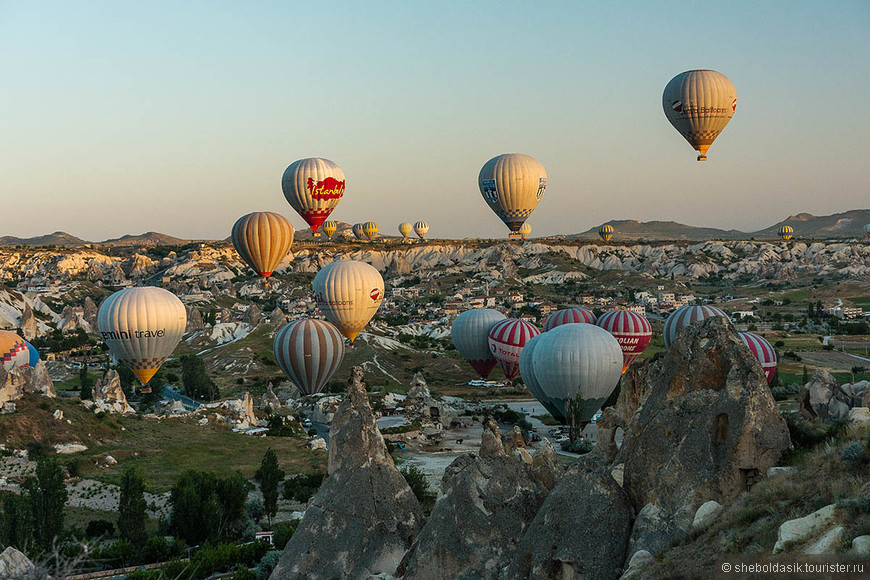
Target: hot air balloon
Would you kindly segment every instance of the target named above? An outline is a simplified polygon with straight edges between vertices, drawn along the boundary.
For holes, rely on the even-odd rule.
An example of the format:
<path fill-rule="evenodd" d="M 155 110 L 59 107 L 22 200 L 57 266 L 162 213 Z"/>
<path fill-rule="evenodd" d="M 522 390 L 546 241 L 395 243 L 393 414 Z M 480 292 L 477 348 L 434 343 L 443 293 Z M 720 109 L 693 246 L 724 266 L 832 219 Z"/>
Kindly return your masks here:
<path fill-rule="evenodd" d="M 598 229 L 598 234 L 603 241 L 607 242 L 611 240 L 614 234 L 614 229 L 612 225 L 608 224 L 604 224 Z"/>
<path fill-rule="evenodd" d="M 531 232 L 531 228 L 529 224 L 525 223 L 520 227 L 519 232 L 520 236 L 524 241 L 529 236 Z"/>
<path fill-rule="evenodd" d="M 746 331 L 742 331 L 738 333 L 740 337 L 755 357 L 760 363 L 764 372 L 768 385 L 772 381 L 777 369 L 777 360 L 776 353 L 772 345 L 766 339 L 755 333 Z"/>
<path fill-rule="evenodd" d="M 288 219 L 279 214 L 271 212 L 254 212 L 241 217 L 235 223 L 232 229 L 232 242 L 240 257 L 262 277 L 268 278 L 278 266 L 288 253 L 292 244 L 294 236 L 294 230 Z"/>
<path fill-rule="evenodd" d="M 317 229 L 328 217 L 338 204 L 344 195 L 346 182 L 344 174 L 339 166 L 331 160 L 320 158 L 305 158 L 293 162 L 284 172 L 282 179 L 282 189 L 285 197 L 289 203 L 311 227 L 312 232 L 317 233 Z"/>
<path fill-rule="evenodd" d="M 362 227 L 365 238 L 372 242 L 377 235 L 379 230 L 377 223 L 370 221 L 364 223 Z"/>
<path fill-rule="evenodd" d="M 531 362 L 532 372 L 539 388 L 565 419 L 569 416 L 568 401 L 579 399 L 582 404 L 581 422 L 589 422 L 619 383 L 623 362 L 623 354 L 618 342 L 610 333 L 593 324 L 567 324 L 544 333 L 534 347 Z"/>
<path fill-rule="evenodd" d="M 403 241 L 407 241 L 409 237 L 413 231 L 413 227 L 411 223 L 407 222 L 403 222 L 399 224 L 398 229 L 399 233 L 403 236 Z"/>
<path fill-rule="evenodd" d="M 511 232 L 510 237 L 520 237 L 519 230 L 541 199 L 547 186 L 547 174 L 542 164 L 528 155 L 513 153 L 497 156 L 489 160 L 482 168 L 479 174 L 479 189 L 487 204 L 508 227 Z"/>
<path fill-rule="evenodd" d="M 352 226 L 352 232 L 357 240 L 364 241 L 366 237 L 363 231 L 363 223 L 357 223 Z"/>
<path fill-rule="evenodd" d="M 496 323 L 506 319 L 504 314 L 494 309 L 476 308 L 461 312 L 453 322 L 451 329 L 451 337 L 454 345 L 459 353 L 478 373 L 482 378 L 486 379 L 496 364 L 496 360 L 493 356 L 489 346 L 489 332 Z"/>
<path fill-rule="evenodd" d="M 187 316 L 183 303 L 171 292 L 157 287 L 130 287 L 117 292 L 108 297 L 99 308 L 97 324 L 102 338 L 114 356 L 129 367 L 143 385 L 142 392 L 151 392 L 147 384 L 178 344 L 186 328 Z"/>
<path fill-rule="evenodd" d="M 424 239 L 429 230 L 429 224 L 423 221 L 419 221 L 414 224 L 414 231 L 420 239 Z"/>
<path fill-rule="evenodd" d="M 323 223 L 322 227 L 328 238 L 330 239 L 337 230 L 338 226 L 338 222 L 333 220 L 328 220 Z"/>
<path fill-rule="evenodd" d="M 700 321 L 713 316 L 720 316 L 728 318 L 726 314 L 719 308 L 712 306 L 705 306 L 685 305 L 671 313 L 665 323 L 663 330 L 663 335 L 665 347 L 669 349 L 675 338 L 678 331 L 685 325 Z"/>
<path fill-rule="evenodd" d="M 490 351 L 503 371 L 506 378 L 512 381 L 519 375 L 519 360 L 522 349 L 526 342 L 534 336 L 540 334 L 540 330 L 531 323 L 515 318 L 508 318 L 497 323 L 491 328 L 488 340 Z"/>
<path fill-rule="evenodd" d="M 26 345 L 28 349 L 28 358 L 29 356 L 28 365 L 31 367 L 35 367 L 38 362 L 39 362 L 40 358 L 39 354 L 36 348 L 32 344 L 25 340 Z"/>
<path fill-rule="evenodd" d="M 777 234 L 779 238 L 786 241 L 792 239 L 794 232 L 793 226 L 784 225 L 778 230 Z"/>
<path fill-rule="evenodd" d="M 669 82 L 664 90 L 662 101 L 664 112 L 669 121 L 700 154 L 697 159 L 702 162 L 707 159 L 706 152 L 731 119 L 736 109 L 737 100 L 735 87 L 726 76 L 714 70 L 690 70 L 677 75 Z"/>
<path fill-rule="evenodd" d="M 0 359 L 4 370 L 9 371 L 18 368 L 27 366 L 29 363 L 30 356 L 26 341 L 15 332 L 0 330 Z"/>
<path fill-rule="evenodd" d="M 352 343 L 375 314 L 383 301 L 384 291 L 384 282 L 380 273 L 371 265 L 358 261 L 335 261 L 320 270 L 313 281 L 314 297 L 317 305 L 329 321 L 337 327 Z"/>
<path fill-rule="evenodd" d="M 537 344 L 543 337 L 546 333 L 542 333 L 533 337 L 525 344 L 520 355 L 519 367 L 521 376 L 525 385 L 536 400 L 540 402 L 551 415 L 561 423 L 566 423 L 565 418 L 557 408 L 544 393 L 537 381 L 537 377 L 533 371 L 532 363 L 534 350 Z"/>
<path fill-rule="evenodd" d="M 866 224 L 864 227 L 865 236 L 869 239 L 870 239 L 870 224 Z"/>
<path fill-rule="evenodd" d="M 299 388 L 302 393 L 308 395 L 320 392 L 337 370 L 343 359 L 345 350 L 343 337 L 336 327 L 326 321 L 308 318 L 292 321 L 280 329 L 274 341 L 274 353 L 276 362 L 281 369 Z"/>
<path fill-rule="evenodd" d="M 551 314 L 547 319 L 545 323 L 545 331 L 549 331 L 558 326 L 571 323 L 583 323 L 596 324 L 596 317 L 591 311 L 582 307 L 576 306 L 559 310 Z"/>
<path fill-rule="evenodd" d="M 613 335 L 617 340 L 622 350 L 624 359 L 622 373 L 624 374 L 629 367 L 646 348 L 652 338 L 652 328 L 646 317 L 631 311 L 618 310 L 606 312 L 597 320 L 596 324 Z"/>

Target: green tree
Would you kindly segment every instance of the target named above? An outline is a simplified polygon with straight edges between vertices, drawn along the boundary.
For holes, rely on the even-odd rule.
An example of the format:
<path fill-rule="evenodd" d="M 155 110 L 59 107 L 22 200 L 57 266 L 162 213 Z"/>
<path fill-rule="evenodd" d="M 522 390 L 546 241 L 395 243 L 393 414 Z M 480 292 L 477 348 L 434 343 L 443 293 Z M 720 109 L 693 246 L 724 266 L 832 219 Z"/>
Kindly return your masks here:
<path fill-rule="evenodd" d="M 237 471 L 228 477 L 217 481 L 216 492 L 220 510 L 220 515 L 218 529 L 218 534 L 225 537 L 233 537 L 239 531 L 238 529 L 244 518 L 249 487 L 249 483 L 241 472 Z"/>
<path fill-rule="evenodd" d="M 216 478 L 211 474 L 194 470 L 185 470 L 171 490 L 169 503 L 172 509 L 170 516 L 170 531 L 175 535 L 182 538 L 190 545 L 199 545 L 211 538 L 216 537 L 220 519 L 220 505 L 218 501 L 216 490 Z"/>
<path fill-rule="evenodd" d="M 582 399 L 578 396 L 566 400 L 566 419 L 568 420 L 569 434 L 569 439 L 572 443 L 579 439 L 588 421 L 582 421 L 584 405 Z"/>
<path fill-rule="evenodd" d="M 0 545 L 7 546 L 12 546 L 22 551 L 26 550 L 33 540 L 33 515 L 29 498 L 26 494 L 20 495 L 10 494 L 4 499 L 2 512 L 0 512 Z"/>
<path fill-rule="evenodd" d="M 280 469 L 275 451 L 269 448 L 264 455 L 260 466 L 255 475 L 255 479 L 259 484 L 264 497 L 264 506 L 269 526 L 271 527 L 272 519 L 277 512 L 277 505 L 279 494 L 279 485 L 283 480 L 285 475 L 284 471 Z"/>
<path fill-rule="evenodd" d="M 182 373 L 182 381 L 186 394 L 193 398 L 212 401 L 219 397 L 219 391 L 217 386 L 211 378 L 207 375 L 202 359 L 195 355 L 185 355 L 181 357 Z"/>
<path fill-rule="evenodd" d="M 91 399 L 93 395 L 92 390 L 91 378 L 88 374 L 87 363 L 83 362 L 79 373 L 80 389 L 80 399 L 83 400 Z"/>
<path fill-rule="evenodd" d="M 144 483 L 142 478 L 137 475 L 134 469 L 130 468 L 126 470 L 122 478 L 120 493 L 118 528 L 121 537 L 126 539 L 136 546 L 143 546 L 148 538 L 145 527 L 147 516 L 147 504 L 144 497 Z"/>
<path fill-rule="evenodd" d="M 809 378 L 807 366 L 803 364 L 803 369 L 802 384 L 805 385 L 809 382 Z"/>
<path fill-rule="evenodd" d="M 64 515 L 63 509 L 69 497 L 65 486 L 63 470 L 54 458 L 46 458 L 40 460 L 37 465 L 35 478 L 30 478 L 26 483 L 26 487 L 30 495 L 34 526 L 34 535 L 37 544 L 45 550 L 50 550 L 56 537 L 63 533 Z"/>

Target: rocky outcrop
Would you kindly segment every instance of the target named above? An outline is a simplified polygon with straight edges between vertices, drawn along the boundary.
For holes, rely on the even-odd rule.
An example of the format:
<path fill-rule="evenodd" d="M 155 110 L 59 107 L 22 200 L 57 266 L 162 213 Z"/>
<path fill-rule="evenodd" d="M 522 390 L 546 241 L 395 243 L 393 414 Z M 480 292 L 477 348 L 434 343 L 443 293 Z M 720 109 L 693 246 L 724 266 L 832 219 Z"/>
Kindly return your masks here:
<path fill-rule="evenodd" d="M 538 465 L 528 459 L 524 449 L 517 449 L 512 453 L 505 452 L 496 422 L 490 420 L 485 425 L 480 452 L 476 455 L 468 454 L 458 457 L 446 470 L 442 480 L 441 494 L 416 542 L 402 564 L 403 578 L 410 580 L 445 578 L 498 578 L 502 569 L 510 563 L 521 537 L 534 519 L 550 490 L 543 482 L 550 480 L 558 468 L 553 462 L 553 455 L 543 455 Z"/>
<path fill-rule="evenodd" d="M 271 312 L 270 317 L 270 324 L 275 327 L 282 327 L 287 323 L 288 319 L 285 313 L 281 309 L 280 307 L 276 306 L 276 308 Z"/>
<path fill-rule="evenodd" d="M 185 333 L 186 333 L 204 330 L 205 327 L 201 312 L 195 305 L 189 305 L 187 308 L 187 319 Z"/>
<path fill-rule="evenodd" d="M 786 551 L 795 546 L 821 536 L 835 524 L 836 508 L 833 504 L 824 507 L 804 517 L 786 521 L 779 527 L 777 541 L 773 549 L 774 554 Z"/>
<path fill-rule="evenodd" d="M 709 499 L 728 504 L 767 472 L 790 446 L 788 429 L 770 393 L 762 368 L 738 336 L 729 321 L 721 317 L 713 317 L 698 323 L 690 324 L 680 331 L 667 354 L 651 362 L 644 381 L 650 393 L 626 431 L 626 437 L 620 455 L 625 464 L 624 485 L 636 508 L 652 503 L 676 517 L 683 527 L 688 528 L 698 507 Z"/>
<path fill-rule="evenodd" d="M 261 310 L 254 304 L 252 304 L 246 309 L 241 321 L 244 322 L 254 327 L 260 324 L 262 317 Z"/>
<path fill-rule="evenodd" d="M 98 308 L 90 296 L 84 298 L 83 307 L 83 311 L 82 318 L 90 327 L 95 333 L 98 328 L 97 322 L 98 312 Z"/>
<path fill-rule="evenodd" d="M 56 394 L 51 377 L 44 361 L 40 360 L 35 367 L 21 367 L 7 371 L 0 366 L 0 409 L 7 413 L 15 411 L 15 402 L 21 399 L 27 393 L 39 394 L 53 398 Z"/>
<path fill-rule="evenodd" d="M 21 330 L 24 338 L 29 341 L 33 340 L 38 334 L 36 319 L 29 304 L 25 304 L 25 308 L 20 320 L 19 327 Z"/>
<path fill-rule="evenodd" d="M 628 552 L 629 558 L 639 551 L 646 551 L 655 556 L 671 547 L 676 541 L 685 537 L 688 532 L 688 527 L 680 524 L 674 515 L 665 511 L 656 505 L 650 503 L 643 507 L 637 515 L 632 529 Z"/>
<path fill-rule="evenodd" d="M 413 270 L 410 264 L 402 254 L 395 253 L 385 272 L 385 278 L 391 278 L 399 276 L 406 276 L 411 274 Z"/>
<path fill-rule="evenodd" d="M 84 401 L 85 405 L 97 412 L 103 412 L 125 414 L 133 413 L 136 411 L 130 407 L 121 386 L 119 374 L 114 369 L 110 369 L 103 379 L 97 381 L 93 389 L 93 401 Z"/>
<path fill-rule="evenodd" d="M 605 469 L 579 464 L 566 473 L 546 499 L 520 542 L 506 575 L 507 578 L 527 578 L 560 580 L 570 578 L 582 578 L 586 580 L 614 579 L 620 576 L 628 545 L 633 510 L 628 496 Z"/>
<path fill-rule="evenodd" d="M 403 556 L 420 530 L 423 518 L 419 503 L 402 475 L 398 472 L 386 448 L 367 397 L 361 367 L 353 367 L 347 395 L 335 414 L 330 436 L 328 471 L 329 475 L 313 498 L 271 576 L 272 580 L 297 579 L 368 578 L 378 574 L 394 575 Z"/>
<path fill-rule="evenodd" d="M 342 401 L 342 397 L 338 396 L 333 396 L 325 395 L 319 397 L 313 404 L 310 419 L 313 423 L 330 424 L 333 420 L 334 414 Z"/>
<path fill-rule="evenodd" d="M 423 426 L 438 425 L 449 427 L 458 416 L 458 412 L 451 406 L 432 397 L 422 373 L 417 371 L 412 379 L 408 393 L 403 403 L 407 413 L 423 419 Z"/>
<path fill-rule="evenodd" d="M 50 578 L 45 572 L 41 570 L 21 552 L 15 548 L 10 546 L 5 549 L 0 555 L 0 578 L 19 580 L 40 580 Z"/>
<path fill-rule="evenodd" d="M 848 417 L 849 411 L 853 406 L 857 406 L 864 394 L 863 389 L 858 393 L 852 393 L 852 385 L 843 385 L 846 389 L 840 387 L 834 377 L 828 372 L 823 369 L 817 369 L 808 383 L 801 388 L 798 397 L 798 404 L 801 415 L 808 419 L 819 418 L 826 421 L 840 420 Z"/>
<path fill-rule="evenodd" d="M 281 401 L 274 392 L 272 383 L 270 382 L 267 387 L 266 391 L 261 398 L 260 405 L 260 409 L 268 409 L 273 412 L 277 410 L 281 407 Z"/>

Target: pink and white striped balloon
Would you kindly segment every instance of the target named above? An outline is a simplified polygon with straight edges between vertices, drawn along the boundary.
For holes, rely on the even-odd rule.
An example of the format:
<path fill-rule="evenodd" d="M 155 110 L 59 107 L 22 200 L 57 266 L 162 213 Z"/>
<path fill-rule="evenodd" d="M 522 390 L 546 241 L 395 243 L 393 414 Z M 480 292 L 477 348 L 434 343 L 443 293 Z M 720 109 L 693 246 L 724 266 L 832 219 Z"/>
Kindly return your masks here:
<path fill-rule="evenodd" d="M 746 331 L 739 332 L 740 337 L 760 363 L 765 373 L 766 378 L 768 385 L 772 381 L 777 369 L 777 359 L 775 351 L 773 347 L 766 339 L 755 333 Z"/>
<path fill-rule="evenodd" d="M 559 310 L 551 314 L 547 319 L 545 323 L 545 331 L 549 331 L 558 326 L 571 323 L 583 323 L 596 324 L 596 317 L 591 311 L 585 308 L 578 306 Z"/>
<path fill-rule="evenodd" d="M 533 337 L 540 334 L 540 330 L 531 323 L 515 318 L 509 318 L 496 323 L 490 330 L 488 340 L 490 351 L 503 371 L 505 376 L 511 381 L 519 375 L 519 363 L 521 351 L 526 343 Z"/>
<path fill-rule="evenodd" d="M 619 310 L 606 312 L 597 320 L 596 324 L 613 335 L 619 343 L 622 350 L 624 359 L 622 373 L 624 374 L 629 367 L 647 347 L 652 337 L 652 328 L 646 317 L 631 311 Z"/>

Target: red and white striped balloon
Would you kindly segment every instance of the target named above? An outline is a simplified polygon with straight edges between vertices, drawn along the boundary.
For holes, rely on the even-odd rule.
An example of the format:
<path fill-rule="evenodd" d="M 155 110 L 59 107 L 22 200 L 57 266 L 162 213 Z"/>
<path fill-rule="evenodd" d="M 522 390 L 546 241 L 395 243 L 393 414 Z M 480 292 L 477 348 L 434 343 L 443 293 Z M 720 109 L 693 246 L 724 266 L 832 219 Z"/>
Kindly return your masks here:
<path fill-rule="evenodd" d="M 488 340 L 490 351 L 509 380 L 515 379 L 519 374 L 519 363 L 521 351 L 526 343 L 533 337 L 540 334 L 540 330 L 530 323 L 516 318 L 509 318 L 495 324 L 490 330 Z"/>
<path fill-rule="evenodd" d="M 760 363 L 765 373 L 766 379 L 768 384 L 772 381 L 777 369 L 777 359 L 775 351 L 772 345 L 764 338 L 752 332 L 744 331 L 739 332 L 740 337 Z"/>
<path fill-rule="evenodd" d="M 663 330 L 664 345 L 668 350 L 673 342 L 678 331 L 685 325 L 700 321 L 713 316 L 720 316 L 728 318 L 727 314 L 717 307 L 704 305 L 700 306 L 690 305 L 685 305 L 674 311 L 668 318 L 665 323 Z"/>
<path fill-rule="evenodd" d="M 596 324 L 596 317 L 591 311 L 585 308 L 578 306 L 559 310 L 551 314 L 547 319 L 545 323 L 545 331 L 549 331 L 558 326 L 571 323 L 583 323 Z"/>
<path fill-rule="evenodd" d="M 619 343 L 622 350 L 624 359 L 622 373 L 624 374 L 629 367 L 647 347 L 652 337 L 652 328 L 646 317 L 631 311 L 620 310 L 606 312 L 599 317 L 596 324 L 613 335 Z"/>

